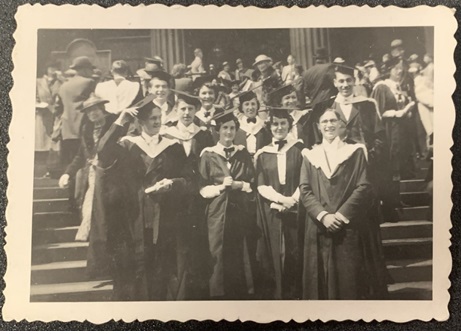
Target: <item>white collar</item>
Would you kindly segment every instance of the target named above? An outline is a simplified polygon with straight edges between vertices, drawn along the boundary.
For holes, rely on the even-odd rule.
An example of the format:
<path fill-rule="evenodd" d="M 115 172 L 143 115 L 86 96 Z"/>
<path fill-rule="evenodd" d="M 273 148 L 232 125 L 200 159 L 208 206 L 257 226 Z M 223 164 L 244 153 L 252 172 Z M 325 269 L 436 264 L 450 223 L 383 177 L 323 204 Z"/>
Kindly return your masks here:
<path fill-rule="evenodd" d="M 160 140 L 159 134 L 158 134 L 151 136 L 146 133 L 147 132 L 142 131 L 141 136 L 146 142 L 146 143 L 150 145 L 151 143 L 155 144 L 159 143 L 159 138 Z"/>
<path fill-rule="evenodd" d="M 174 139 L 170 139 L 156 135 L 151 137 L 144 133 L 139 136 L 126 136 L 121 139 L 121 141 L 129 141 L 135 144 L 151 158 L 155 158 L 167 148 L 172 145 L 179 142 Z M 161 137 L 163 139 L 154 146 L 150 146 L 146 140 L 147 136 L 147 139 L 157 137 L 159 141 Z"/>
<path fill-rule="evenodd" d="M 338 136 L 330 143 L 325 139 L 323 137 L 322 144 L 322 145 L 324 148 L 328 153 L 336 151 L 340 149 L 345 144 L 342 140 L 341 141 L 339 136 Z"/>
<path fill-rule="evenodd" d="M 207 147 L 203 149 L 200 155 L 201 157 L 204 153 L 205 152 L 213 152 L 221 156 L 227 160 L 226 155 L 224 151 L 224 148 L 228 148 L 226 147 L 225 147 L 220 143 L 218 142 L 215 146 L 211 147 Z M 231 157 L 238 151 L 245 149 L 246 148 L 242 145 L 234 145 L 234 144 L 230 146 L 229 147 L 234 147 L 234 151 L 231 153 Z"/>
<path fill-rule="evenodd" d="M 340 104 L 352 104 L 354 99 L 354 94 L 349 95 L 348 97 L 344 97 L 343 95 L 339 94 L 338 94 L 335 99 L 335 103 L 336 102 Z"/>
<path fill-rule="evenodd" d="M 299 139 L 298 140 L 294 139 L 289 136 L 288 136 L 284 139 L 288 141 L 287 142 L 281 149 L 282 150 L 278 151 L 278 145 L 275 144 L 275 141 L 278 141 L 273 139 L 272 143 L 263 147 L 257 151 L 254 157 L 255 162 L 256 161 L 259 155 L 263 153 L 270 153 L 279 155 L 286 154 L 288 150 L 296 144 L 299 143 L 303 143 L 303 141 Z"/>
<path fill-rule="evenodd" d="M 196 126 L 193 122 L 186 127 L 182 122 L 178 121 L 177 127 L 179 131 L 186 133 L 186 132 L 192 134 L 196 133 L 198 126 Z"/>
<path fill-rule="evenodd" d="M 293 119 L 293 125 L 296 125 L 300 119 L 302 117 L 308 113 L 308 110 L 292 110 L 290 113 L 290 115 Z"/>
<path fill-rule="evenodd" d="M 248 117 L 242 114 L 239 120 L 240 124 L 240 128 L 247 133 L 252 135 L 256 135 L 262 128 L 264 126 L 264 122 L 258 115 L 255 117 L 256 121 L 256 123 L 248 123 L 247 121 Z"/>

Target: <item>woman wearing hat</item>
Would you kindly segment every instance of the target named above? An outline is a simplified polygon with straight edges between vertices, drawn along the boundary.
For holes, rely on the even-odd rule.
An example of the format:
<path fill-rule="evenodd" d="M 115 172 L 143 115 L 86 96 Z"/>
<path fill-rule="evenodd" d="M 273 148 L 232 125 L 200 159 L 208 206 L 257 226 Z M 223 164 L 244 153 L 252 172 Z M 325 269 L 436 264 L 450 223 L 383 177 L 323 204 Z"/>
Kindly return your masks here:
<path fill-rule="evenodd" d="M 367 209 L 370 205 L 371 187 L 367 177 L 367 150 L 363 144 L 348 144 L 339 137 L 340 121 L 339 115 L 332 109 L 326 109 L 316 121 L 323 138 L 322 143 L 309 150 L 303 150 L 303 160 L 300 179 L 300 201 L 306 210 L 303 265 L 303 299 L 314 300 L 341 300 L 382 299 L 387 296 L 385 266 L 380 253 L 381 245 L 377 244 L 375 230 L 376 222 L 371 220 Z"/>
<path fill-rule="evenodd" d="M 281 87 L 271 92 L 269 96 L 270 97 L 271 105 L 275 107 L 279 107 L 288 109 L 293 120 L 292 125 L 290 132 L 290 136 L 294 139 L 301 139 L 306 147 L 310 143 L 309 134 L 309 110 L 300 110 L 299 106 L 300 107 L 298 99 L 297 93 L 293 85 L 289 84 Z"/>
<path fill-rule="evenodd" d="M 235 143 L 245 146 L 249 153 L 253 156 L 259 149 L 268 144 L 271 140 L 271 136 L 263 119 L 259 117 L 258 113 L 260 105 L 255 93 L 251 91 L 240 94 L 239 99 L 239 110 L 242 114 L 239 119 L 240 123 L 240 131 L 242 135 L 239 135 L 236 139 Z"/>
<path fill-rule="evenodd" d="M 276 71 L 272 65 L 272 59 L 265 55 L 257 56 L 252 66 L 256 68 L 252 75 L 253 85 L 259 87 L 254 90 L 258 97 L 258 100 L 264 105 L 270 105 L 268 93 L 278 88 L 283 85 L 283 81 Z"/>
<path fill-rule="evenodd" d="M 269 120 L 270 128 L 272 135 L 272 143 L 260 149 L 255 156 L 256 164 L 256 175 L 258 194 L 258 227 L 261 233 L 257 248 L 257 260 L 262 269 L 261 292 L 262 299 L 301 299 L 301 250 L 302 230 L 298 222 L 298 211 L 300 172 L 302 161 L 302 151 L 304 147 L 302 142 L 288 135 L 293 124 L 293 120 L 288 111 L 284 109 L 272 110 Z"/>
<path fill-rule="evenodd" d="M 389 58 L 383 65 L 383 69 L 382 80 L 376 83 L 373 89 L 371 97 L 376 100 L 386 134 L 387 145 L 386 149 L 387 160 L 386 158 L 387 168 L 383 168 L 383 174 L 380 178 L 382 181 L 380 192 L 382 195 L 383 207 L 383 211 L 386 221 L 397 221 L 398 217 L 395 209 L 401 207 L 399 185 L 401 177 L 405 171 L 409 169 L 407 166 L 412 163 L 412 149 L 407 146 L 413 143 L 408 137 L 406 130 L 412 120 L 410 117 L 415 104 L 414 102 L 410 102 L 401 89 L 400 84 L 403 74 L 403 66 L 402 61 L 398 58 Z"/>
<path fill-rule="evenodd" d="M 252 217 L 249 207 L 254 195 L 251 186 L 254 180 L 254 169 L 251 156 L 243 146 L 232 144 L 239 125 L 231 110 L 214 118 L 219 136 L 219 142 L 214 146 L 203 150 L 200 163 L 200 173 L 202 180 L 200 194 L 208 201 L 205 212 L 208 231 L 209 249 L 212 257 L 213 269 L 210 281 L 210 296 L 214 299 L 247 299 L 254 291 L 251 253 L 253 248 L 250 242 L 251 233 L 254 229 Z"/>
<path fill-rule="evenodd" d="M 104 106 L 108 101 L 93 95 L 83 103 L 83 107 L 81 111 L 84 115 L 81 127 L 81 132 L 80 146 L 77 154 L 60 179 L 58 184 L 62 188 L 67 188 L 71 179 L 75 181 L 75 198 L 81 214 L 81 222 L 75 238 L 76 241 L 86 241 L 90 238 L 90 243 L 87 268 L 90 275 L 96 276 L 108 273 L 107 269 L 109 265 L 106 252 L 105 235 L 98 233 L 104 229 L 105 224 L 102 199 L 101 176 L 102 171 L 99 166 L 96 154 L 98 144 L 100 140 L 110 127 L 116 118 L 114 115 L 107 113 Z"/>
<path fill-rule="evenodd" d="M 178 257 L 180 228 L 178 214 L 184 209 L 178 201 L 191 187 L 192 170 L 187 169 L 186 155 L 182 146 L 178 140 L 170 139 L 160 135 L 162 110 L 147 97 L 136 109 L 127 109 L 123 111 L 99 143 L 98 155 L 101 166 L 105 169 L 106 182 L 109 186 L 106 190 L 107 220 L 110 224 L 109 239 L 112 249 L 115 267 L 114 280 L 114 300 L 175 300 L 183 298 L 181 291 L 184 281 L 183 271 Z M 124 136 L 127 130 L 127 125 L 134 117 L 138 119 L 143 132 L 138 136 Z"/>

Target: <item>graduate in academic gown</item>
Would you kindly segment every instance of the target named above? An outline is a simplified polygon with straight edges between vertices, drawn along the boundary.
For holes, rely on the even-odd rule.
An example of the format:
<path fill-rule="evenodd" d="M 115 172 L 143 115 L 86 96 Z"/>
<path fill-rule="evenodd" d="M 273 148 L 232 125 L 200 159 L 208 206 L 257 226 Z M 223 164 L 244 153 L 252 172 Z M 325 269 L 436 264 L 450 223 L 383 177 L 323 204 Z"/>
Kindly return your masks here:
<path fill-rule="evenodd" d="M 200 174 L 202 178 L 202 186 L 200 193 L 207 200 L 207 204 L 205 213 L 208 230 L 209 245 L 213 263 L 213 272 L 209 282 L 210 286 L 210 296 L 214 299 L 246 299 L 254 293 L 253 274 L 252 267 L 254 262 L 251 258 L 249 240 L 254 229 L 251 213 L 248 208 L 254 196 L 253 190 L 251 186 L 254 181 L 254 169 L 251 156 L 243 146 L 232 144 L 238 127 L 238 122 L 232 112 L 228 111 L 216 119 L 216 129 L 219 134 L 219 142 L 214 146 L 203 150 L 200 165 Z"/>
<path fill-rule="evenodd" d="M 399 220 L 394 209 L 401 207 L 399 186 L 401 177 L 403 172 L 409 168 L 404 167 L 412 164 L 412 149 L 407 147 L 413 143 L 405 132 L 408 127 L 408 123 L 413 120 L 409 117 L 416 103 L 407 100 L 400 88 L 400 81 L 403 73 L 401 61 L 396 58 L 387 61 L 384 65 L 383 80 L 377 82 L 374 87 L 371 96 L 376 100 L 383 122 L 386 134 L 386 144 L 385 158 L 383 162 L 385 173 L 379 178 L 382 180 L 380 193 L 382 193 L 383 205 L 383 211 L 387 221 L 394 221 Z"/>
<path fill-rule="evenodd" d="M 109 227 L 109 242 L 112 246 L 113 257 L 115 266 L 114 277 L 114 300 L 175 300 L 180 298 L 181 285 L 184 279 L 183 273 L 178 266 L 178 213 L 184 209 L 178 199 L 190 189 L 193 171 L 187 169 L 186 158 L 182 145 L 176 140 L 158 135 L 161 125 L 162 110 L 151 101 L 138 109 L 125 109 L 101 140 L 98 147 L 98 156 L 101 167 L 105 168 L 105 181 L 108 186 L 105 191 L 107 215 Z M 125 136 L 127 124 L 136 115 L 142 128 L 141 136 Z"/>
<path fill-rule="evenodd" d="M 257 252 L 257 260 L 262 270 L 260 284 L 261 284 L 261 299 L 301 299 L 302 240 L 303 230 L 298 218 L 298 211 L 300 171 L 303 159 L 301 153 L 304 147 L 301 141 L 292 138 L 288 135 L 293 122 L 288 110 L 275 110 L 270 117 L 270 126 L 273 137 L 272 143 L 259 150 L 255 156 L 258 197 L 258 215 L 257 220 L 261 235 L 258 241 Z"/>
<path fill-rule="evenodd" d="M 239 120 L 240 124 L 240 128 L 236 136 L 234 143 L 236 144 L 245 146 L 248 151 L 252 156 L 261 148 L 271 142 L 271 136 L 268 129 L 266 127 L 264 120 L 259 117 L 258 114 L 260 104 L 255 93 L 250 91 L 239 96 L 239 109 L 242 114 Z"/>
<path fill-rule="evenodd" d="M 292 84 L 283 86 L 276 90 L 272 91 L 269 95 L 272 107 L 290 109 L 290 115 L 293 120 L 293 125 L 290 131 L 290 137 L 297 140 L 298 139 L 302 140 L 305 146 L 307 145 L 309 138 L 309 121 L 310 117 L 308 109 L 300 110 L 299 106 L 299 102 L 297 96 L 294 86 Z"/>
<path fill-rule="evenodd" d="M 185 300 L 206 299 L 209 295 L 208 281 L 211 274 L 211 260 L 209 252 L 207 230 L 205 222 L 205 201 L 199 193 L 199 184 L 200 180 L 199 173 L 200 155 L 204 148 L 214 146 L 213 139 L 209 131 L 194 124 L 193 122 L 196 111 L 200 109 L 200 100 L 196 96 L 183 92 L 175 91 L 177 98 L 175 107 L 179 120 L 176 126 L 168 127 L 163 134 L 165 137 L 178 140 L 182 145 L 187 158 L 187 163 L 194 172 L 195 177 L 187 194 L 176 201 L 186 209 L 181 212 L 179 219 L 181 226 L 178 232 L 181 240 L 178 244 L 179 249 L 178 258 L 183 265 L 183 270 L 187 272 L 187 278 L 185 282 Z"/>
<path fill-rule="evenodd" d="M 339 134 L 339 118 L 333 109 L 327 109 L 320 117 L 318 122 L 323 138 L 322 144 L 303 151 L 304 160 L 301 170 L 300 199 L 307 212 L 305 224 L 303 282 L 303 298 L 312 300 L 327 299 L 355 300 L 360 299 L 381 299 L 386 297 L 385 268 L 380 255 L 374 227 L 376 223 L 372 222 L 368 213 L 372 194 L 367 177 L 367 160 L 366 147 L 362 144 L 349 144 L 341 140 Z"/>
<path fill-rule="evenodd" d="M 214 104 L 218 95 L 218 91 L 216 85 L 211 84 L 212 78 L 210 77 L 202 77 L 196 79 L 194 83 L 196 88 L 196 92 L 201 102 L 201 107 L 195 115 L 194 123 L 199 126 L 204 127 L 212 134 L 215 143 L 217 143 L 219 139 L 218 133 L 214 130 L 215 122 L 213 119 L 214 116 L 224 112 L 221 108 L 216 108 Z"/>

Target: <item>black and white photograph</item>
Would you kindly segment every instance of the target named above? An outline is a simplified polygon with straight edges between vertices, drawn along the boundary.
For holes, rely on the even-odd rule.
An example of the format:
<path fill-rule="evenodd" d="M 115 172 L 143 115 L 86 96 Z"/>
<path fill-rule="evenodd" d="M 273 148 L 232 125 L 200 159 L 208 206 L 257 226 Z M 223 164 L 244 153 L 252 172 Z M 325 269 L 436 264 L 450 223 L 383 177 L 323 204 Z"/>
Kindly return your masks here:
<path fill-rule="evenodd" d="M 436 257 L 434 235 L 438 227 L 434 213 L 434 162 L 438 148 L 433 141 L 447 129 L 434 124 L 435 95 L 446 88 L 437 85 L 441 63 L 437 56 L 434 25 L 388 24 L 339 26 L 334 21 L 331 26 L 247 27 L 172 28 L 168 26 L 156 28 L 44 27 L 36 30 L 34 53 L 29 55 L 35 66 L 33 90 L 23 95 L 35 99 L 35 111 L 27 110 L 33 126 L 29 156 L 32 184 L 30 225 L 21 226 L 29 230 L 26 279 L 29 305 L 117 305 L 122 308 L 132 302 L 158 302 L 157 307 L 174 302 L 213 302 L 207 307 L 217 307 L 231 301 L 241 303 L 287 301 L 299 302 L 368 301 L 383 302 L 388 307 L 395 302 L 434 302 L 434 271 L 441 266 Z"/>

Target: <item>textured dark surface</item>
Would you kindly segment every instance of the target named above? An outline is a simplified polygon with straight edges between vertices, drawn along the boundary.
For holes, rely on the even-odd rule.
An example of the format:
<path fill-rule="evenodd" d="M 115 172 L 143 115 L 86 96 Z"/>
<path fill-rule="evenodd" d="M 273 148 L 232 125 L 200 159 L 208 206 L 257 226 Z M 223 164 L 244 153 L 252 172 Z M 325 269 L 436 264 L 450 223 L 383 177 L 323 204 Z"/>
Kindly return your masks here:
<path fill-rule="evenodd" d="M 97 326 L 87 322 L 83 323 L 72 322 L 68 323 L 58 322 L 47 323 L 37 322 L 4 322 L 0 314 L 0 330 L 140 330 L 284 330 L 461 330 L 460 275 L 461 268 L 460 259 L 461 209 L 460 205 L 454 205 L 451 215 L 453 224 L 452 235 L 452 244 L 453 268 L 450 277 L 452 284 L 450 289 L 451 299 L 449 304 L 450 318 L 447 322 L 427 322 L 415 321 L 403 324 L 397 324 L 390 322 L 374 322 L 368 323 L 362 322 L 307 322 L 298 324 L 292 321 L 288 323 L 278 322 L 264 325 L 251 322 L 236 322 L 192 321 L 181 323 L 172 321 L 165 323 L 158 321 L 135 322 L 129 324 L 113 321 Z M 6 146 L 9 141 L 8 130 L 12 114 L 9 92 L 13 84 L 11 73 L 13 66 L 11 55 L 14 45 L 13 34 L 16 28 L 14 17 L 18 6 L 28 3 L 33 4 L 97 4 L 103 7 L 109 7 L 118 3 L 136 5 L 141 3 L 148 4 L 158 3 L 168 5 L 178 4 L 185 5 L 196 4 L 233 5 L 256 6 L 264 8 L 269 8 L 281 5 L 305 7 L 311 5 L 324 5 L 328 6 L 339 5 L 367 5 L 372 6 L 385 5 L 397 5 L 401 7 L 411 7 L 419 5 L 443 5 L 457 9 L 456 18 L 459 25 L 461 18 L 461 3 L 455 0 L 449 1 L 408 1 L 403 0 L 383 1 L 358 1 L 350 0 L 336 1 L 332 0 L 322 1 L 271 1 L 267 0 L 221 1 L 205 1 L 201 0 L 191 1 L 111 1 L 107 0 L 93 1 L 22 1 L 0 0 L 0 111 L 0 220 L 1 228 L 0 243 L 4 245 L 5 210 L 7 203 L 6 193 L 7 181 L 7 161 L 8 152 Z M 452 195 L 453 203 L 460 203 L 461 160 L 461 124 L 457 116 L 453 132 L 453 138 L 455 145 L 451 148 L 453 152 L 453 172 L 452 177 L 454 189 Z M 0 251 L 0 275 L 3 279 L 6 268 L 6 254 L 1 246 Z M 453 95 L 457 115 L 461 113 L 461 95 L 458 87 Z M 455 57 L 457 68 L 459 67 L 461 56 L 458 46 L 455 51 Z M 455 76 L 458 85 L 460 83 L 460 73 L 458 69 Z M 454 35 L 459 43 L 460 37 L 459 29 Z M 6 285 L 2 278 L 0 285 L 2 291 Z M 0 297 L 0 303 L 3 307 L 4 298 L 3 293 Z"/>

